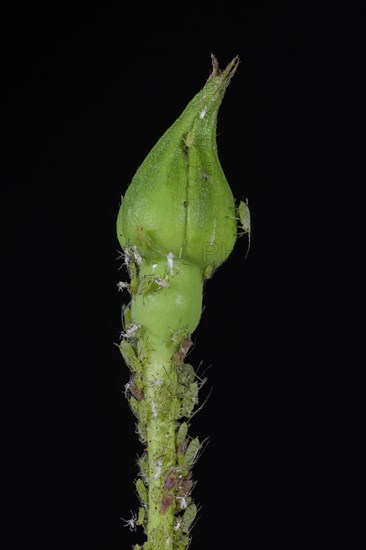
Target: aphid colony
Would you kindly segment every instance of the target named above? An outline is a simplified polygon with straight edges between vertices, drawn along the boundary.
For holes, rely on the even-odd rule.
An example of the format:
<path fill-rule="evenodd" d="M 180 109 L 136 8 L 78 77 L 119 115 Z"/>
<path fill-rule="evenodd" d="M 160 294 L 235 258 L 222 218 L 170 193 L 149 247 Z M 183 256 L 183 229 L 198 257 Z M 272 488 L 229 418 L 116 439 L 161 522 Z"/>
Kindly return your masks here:
<path fill-rule="evenodd" d="M 192 469 L 202 449 L 202 444 L 197 437 L 193 438 L 188 435 L 189 421 L 193 414 L 198 401 L 199 390 L 206 380 L 198 377 L 192 365 L 184 362 L 193 344 L 187 331 L 183 328 L 172 333 L 169 345 L 171 349 L 170 364 L 166 367 L 172 374 L 161 379 L 157 378 L 151 379 L 146 375 L 146 365 L 151 355 L 150 342 L 142 327 L 132 322 L 131 307 L 127 305 L 123 312 L 123 330 L 119 347 L 124 360 L 130 371 L 130 377 L 125 386 L 125 395 L 133 412 L 137 418 L 136 429 L 139 438 L 145 449 L 138 461 L 139 476 L 135 483 L 135 487 L 140 503 L 140 507 L 137 514 L 131 512 L 131 519 L 123 519 L 125 526 L 134 531 L 140 525 L 147 534 L 148 509 L 151 505 L 156 506 L 161 516 L 165 516 L 169 511 L 174 511 L 173 517 L 174 525 L 172 541 L 167 541 L 167 546 L 180 550 L 186 549 L 190 541 L 189 533 L 197 513 L 197 506 L 193 503 L 191 494 L 194 487 L 192 476 Z M 162 448 L 162 456 L 151 464 L 148 453 L 149 429 L 152 419 L 156 419 L 158 415 L 175 424 L 175 461 L 168 464 Z M 136 276 L 135 293 L 157 292 L 169 286 L 170 268 L 174 269 L 171 257 L 167 258 L 168 272 L 163 278 L 141 284 L 138 280 L 138 260 L 140 256 L 137 250 L 125 252 L 125 260 L 128 264 L 129 273 Z M 161 544 L 161 534 L 158 528 L 143 546 L 135 545 L 134 550 L 152 550 Z M 159 502 L 149 501 L 149 484 L 152 482 L 160 484 L 161 490 Z M 132 293 L 130 284 L 118 283 L 118 290 L 126 288 Z"/>

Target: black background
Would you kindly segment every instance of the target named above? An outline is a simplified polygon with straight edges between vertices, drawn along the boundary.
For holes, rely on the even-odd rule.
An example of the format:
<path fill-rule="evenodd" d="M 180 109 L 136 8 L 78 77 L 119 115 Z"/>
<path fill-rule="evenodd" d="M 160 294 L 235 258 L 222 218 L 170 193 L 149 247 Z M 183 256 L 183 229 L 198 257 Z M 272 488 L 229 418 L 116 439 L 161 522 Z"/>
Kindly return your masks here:
<path fill-rule="evenodd" d="M 1 286 L 2 336 L 1 353 L 2 459 L 3 536 L 9 549 L 29 544 L 42 548 L 106 550 L 127 549 L 144 538 L 138 533 L 130 533 L 119 517 L 128 518 L 138 503 L 132 484 L 137 472 L 135 461 L 142 449 L 134 432 L 134 419 L 121 392 L 129 376 L 114 342 L 119 341 L 121 304 L 128 299 L 117 292 L 116 284 L 123 276 L 119 269 L 115 223 L 119 201 L 135 171 L 153 145 L 203 85 L 210 72 L 210 52 L 214 52 L 223 66 L 238 54 L 242 61 L 219 112 L 218 143 L 221 162 L 237 201 L 249 198 L 253 227 L 251 251 L 245 261 L 246 239 L 240 239 L 231 257 L 206 286 L 204 315 L 195 335 L 191 363 L 209 368 L 203 398 L 212 386 L 212 397 L 192 423 L 192 434 L 211 440 L 195 468 L 195 500 L 202 506 L 190 548 L 303 549 L 316 523 L 322 523 L 329 491 L 335 491 L 331 470 L 348 441 L 346 411 L 361 333 L 357 317 L 360 307 L 363 209 L 358 187 L 360 180 L 344 157 L 351 137 L 346 129 L 352 112 L 352 90 L 348 89 L 349 15 L 320 8 L 320 2 L 211 4 L 136 5 L 123 8 L 29 7 L 1 12 Z"/>

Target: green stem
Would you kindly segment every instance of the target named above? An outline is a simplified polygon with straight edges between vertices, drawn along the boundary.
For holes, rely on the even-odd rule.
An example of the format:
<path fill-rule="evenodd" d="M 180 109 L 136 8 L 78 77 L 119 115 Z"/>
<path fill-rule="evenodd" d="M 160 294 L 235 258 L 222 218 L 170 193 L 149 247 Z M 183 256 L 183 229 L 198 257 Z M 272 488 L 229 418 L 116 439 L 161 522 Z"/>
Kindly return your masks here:
<path fill-rule="evenodd" d="M 149 477 L 149 497 L 148 507 L 149 511 L 147 527 L 148 540 L 153 540 L 157 538 L 161 541 L 165 541 L 164 546 L 167 550 L 173 549 L 174 508 L 173 495 L 165 491 L 164 483 L 168 472 L 176 466 L 176 447 L 175 443 L 176 425 L 176 419 L 172 413 L 171 400 L 164 397 L 176 395 L 177 381 L 176 371 L 172 367 L 172 350 L 154 338 L 151 347 L 150 360 L 145 370 L 146 386 L 145 397 L 151 406 L 151 414 L 148 421 L 147 430 Z"/>

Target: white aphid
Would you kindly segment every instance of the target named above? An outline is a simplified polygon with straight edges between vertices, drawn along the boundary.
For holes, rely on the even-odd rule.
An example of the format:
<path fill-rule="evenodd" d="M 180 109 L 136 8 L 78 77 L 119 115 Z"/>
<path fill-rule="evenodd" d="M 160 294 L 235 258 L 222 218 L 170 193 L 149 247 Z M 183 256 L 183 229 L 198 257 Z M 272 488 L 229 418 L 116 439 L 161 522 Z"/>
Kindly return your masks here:
<path fill-rule="evenodd" d="M 140 254 L 137 249 L 136 245 L 134 245 L 133 248 L 133 254 L 135 262 L 137 265 L 141 265 L 142 263 L 142 258 Z"/>
<path fill-rule="evenodd" d="M 177 531 L 180 529 L 182 523 L 182 519 L 181 517 L 177 518 L 179 517 L 175 518 L 174 530 Z"/>
<path fill-rule="evenodd" d="M 174 256 L 172 252 L 169 252 L 167 255 L 167 260 L 168 268 L 170 272 L 171 275 L 173 275 L 174 263 Z"/>
<path fill-rule="evenodd" d="M 155 400 L 151 400 L 151 405 L 152 413 L 154 418 L 158 418 L 156 417 L 158 416 L 157 411 L 156 405 L 154 401 Z"/>
<path fill-rule="evenodd" d="M 154 480 L 158 480 L 161 475 L 162 471 L 162 462 L 163 461 L 159 460 L 155 463 L 156 468 L 155 473 L 153 477 Z"/>
<path fill-rule="evenodd" d="M 155 279 L 156 284 L 161 288 L 165 288 L 169 287 L 169 282 L 168 277 L 159 277 Z"/>
<path fill-rule="evenodd" d="M 130 531 L 136 531 L 136 524 L 137 518 L 136 514 L 131 511 L 131 518 L 127 520 L 121 517 L 120 519 L 125 522 L 124 528 L 125 527 L 129 527 Z"/>
<path fill-rule="evenodd" d="M 186 498 L 184 497 L 177 497 L 177 500 L 180 500 L 180 503 L 181 509 L 186 509 L 188 505 L 188 502 Z"/>
<path fill-rule="evenodd" d="M 128 265 L 130 262 L 130 252 L 129 248 L 125 248 L 127 249 L 124 249 L 124 255 L 125 263 Z"/>
<path fill-rule="evenodd" d="M 134 337 L 138 330 L 139 330 L 140 326 L 139 324 L 133 323 L 127 329 L 121 333 L 121 338 L 125 338 L 128 339 Z"/>
<path fill-rule="evenodd" d="M 200 111 L 199 118 L 202 120 L 205 116 L 207 111 L 207 107 L 205 107 Z"/>
<path fill-rule="evenodd" d="M 126 288 L 128 288 L 129 284 L 128 282 L 119 281 L 117 284 L 118 291 L 122 291 Z"/>

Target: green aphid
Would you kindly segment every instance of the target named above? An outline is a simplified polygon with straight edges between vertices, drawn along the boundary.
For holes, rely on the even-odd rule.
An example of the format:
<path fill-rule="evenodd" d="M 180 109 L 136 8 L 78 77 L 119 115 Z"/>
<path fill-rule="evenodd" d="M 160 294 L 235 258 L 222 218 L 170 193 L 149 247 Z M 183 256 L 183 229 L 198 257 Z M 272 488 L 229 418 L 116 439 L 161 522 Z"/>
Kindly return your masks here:
<path fill-rule="evenodd" d="M 134 347 L 124 338 L 119 344 L 119 348 L 126 364 L 131 370 L 138 373 L 142 373 L 143 368 L 141 363 L 136 354 Z"/>
<path fill-rule="evenodd" d="M 147 505 L 148 503 L 148 494 L 147 489 L 144 482 L 143 482 L 141 478 L 138 478 L 135 483 L 138 496 L 140 500 L 143 505 Z"/>
<path fill-rule="evenodd" d="M 130 278 L 129 291 L 131 295 L 132 295 L 136 294 L 138 286 L 138 277 L 137 268 L 135 264 L 136 263 L 130 262 L 129 265 L 129 272 Z"/>
<path fill-rule="evenodd" d="M 211 265 L 209 265 L 205 267 L 203 271 L 203 279 L 206 280 L 211 278 L 213 274 L 214 270 L 213 266 Z"/>
<path fill-rule="evenodd" d="M 183 444 L 186 439 L 188 431 L 188 423 L 186 422 L 182 422 L 179 427 L 177 433 L 176 440 L 176 444 L 177 448 L 180 448 Z"/>
<path fill-rule="evenodd" d="M 140 295 L 144 296 L 146 295 L 153 290 L 155 290 L 158 288 L 155 282 L 155 279 L 153 275 L 146 275 L 139 278 L 139 281 L 137 290 L 137 294 Z"/>
<path fill-rule="evenodd" d="M 149 350 L 147 341 L 147 337 L 144 334 L 142 329 L 140 329 L 138 341 L 137 339 L 137 355 L 140 362 L 144 362 L 148 355 Z"/>
<path fill-rule="evenodd" d="M 184 143 L 187 148 L 191 147 L 193 145 L 195 138 L 195 132 L 194 130 L 190 130 L 184 137 Z"/>
<path fill-rule="evenodd" d="M 138 464 L 140 472 L 141 477 L 144 482 L 147 483 L 149 482 L 148 467 L 149 469 L 148 460 L 148 455 L 145 451 L 138 460 Z"/>
<path fill-rule="evenodd" d="M 246 199 L 246 202 L 240 201 L 239 206 L 237 210 L 240 222 L 240 226 L 241 232 L 238 234 L 240 235 L 248 234 L 248 246 L 245 258 L 247 257 L 250 248 L 251 240 L 251 218 L 250 211 L 248 205 L 248 199 Z"/>
<path fill-rule="evenodd" d="M 183 363 L 179 365 L 178 374 L 178 379 L 180 384 L 184 387 L 186 387 L 188 383 L 189 384 L 194 382 L 196 378 L 196 374 L 194 368 L 191 364 L 187 363 Z"/>
<path fill-rule="evenodd" d="M 141 424 L 147 425 L 151 412 L 151 407 L 147 400 L 142 400 L 139 404 L 139 419 Z"/>
<path fill-rule="evenodd" d="M 132 318 L 131 309 L 129 306 L 125 306 L 123 309 L 122 314 L 123 312 L 123 322 L 124 326 L 129 326 L 131 323 L 132 325 Z"/>
<path fill-rule="evenodd" d="M 190 541 L 190 540 L 188 536 L 179 536 L 179 538 L 177 537 L 178 540 L 174 542 L 173 550 L 185 550 L 189 547 Z"/>
<path fill-rule="evenodd" d="M 136 425 L 136 432 L 139 438 L 140 441 L 144 446 L 147 442 L 147 428 L 146 423 L 139 421 Z"/>
<path fill-rule="evenodd" d="M 193 382 L 193 383 L 188 384 L 184 391 L 181 403 L 181 416 L 189 418 L 192 413 L 194 408 L 198 402 L 198 396 L 199 388 L 197 382 Z"/>
<path fill-rule="evenodd" d="M 201 447 L 201 444 L 198 437 L 196 437 L 190 441 L 184 455 L 183 454 L 182 462 L 182 466 L 184 470 L 189 471 L 193 466 L 196 460 L 199 451 Z"/>
<path fill-rule="evenodd" d="M 132 411 L 138 420 L 139 418 L 139 403 L 132 395 L 128 400 L 128 402 Z"/>
<path fill-rule="evenodd" d="M 143 525 L 145 521 L 145 517 L 146 511 L 144 507 L 140 507 L 138 512 L 138 516 L 136 521 L 136 525 L 140 525 L 139 526 Z"/>
<path fill-rule="evenodd" d="M 171 402 L 171 418 L 175 420 L 177 420 L 181 415 L 181 406 L 180 402 L 178 398 L 174 397 Z"/>
<path fill-rule="evenodd" d="M 190 336 L 187 330 L 187 327 L 180 327 L 179 329 L 172 333 L 171 340 L 172 344 L 178 348 L 181 346 L 182 341 Z"/>
<path fill-rule="evenodd" d="M 163 256 L 168 253 L 164 250 L 154 241 L 146 230 L 140 226 L 136 228 L 136 244 L 133 249 L 134 255 L 136 261 L 136 253 L 138 249 L 137 263 L 140 264 L 140 258 L 151 255 L 153 257 L 159 257 Z"/>
<path fill-rule="evenodd" d="M 191 503 L 185 510 L 183 515 L 182 518 L 181 528 L 182 532 L 187 533 L 188 533 L 195 518 L 197 514 L 197 506 L 193 503 Z"/>

